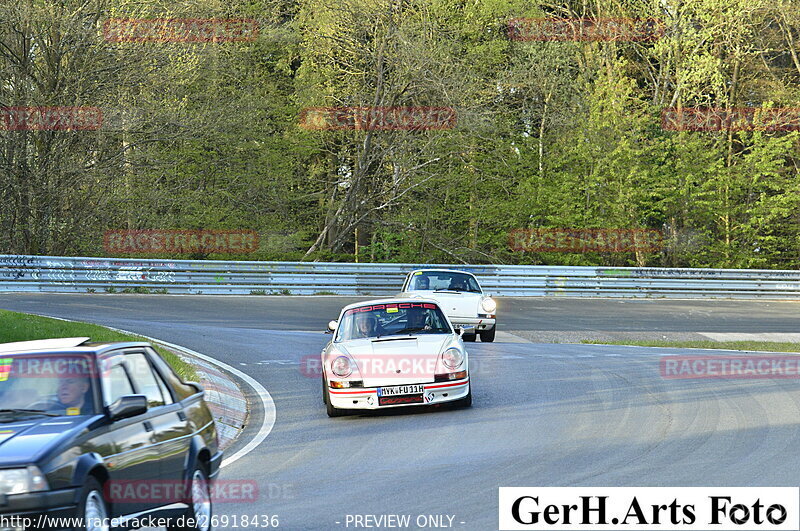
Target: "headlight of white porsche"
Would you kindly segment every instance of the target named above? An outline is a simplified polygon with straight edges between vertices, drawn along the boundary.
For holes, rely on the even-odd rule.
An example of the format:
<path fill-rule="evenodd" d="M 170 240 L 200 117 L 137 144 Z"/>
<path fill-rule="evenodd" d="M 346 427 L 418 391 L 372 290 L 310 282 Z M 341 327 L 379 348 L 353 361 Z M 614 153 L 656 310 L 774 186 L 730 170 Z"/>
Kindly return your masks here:
<path fill-rule="evenodd" d="M 464 354 L 457 348 L 449 348 L 444 352 L 442 356 L 442 360 L 445 366 L 449 369 L 455 369 L 462 365 L 464 361 Z"/>
<path fill-rule="evenodd" d="M 331 370 L 336 376 L 341 377 L 346 377 L 353 373 L 352 364 L 349 358 L 345 356 L 340 356 L 331 361 Z"/>
<path fill-rule="evenodd" d="M 22 494 L 46 490 L 49 488 L 46 479 L 38 467 L 32 466 L 25 468 L 10 469 L 0 470 L 0 494 L 11 495 L 18 494 Z"/>
<path fill-rule="evenodd" d="M 497 306 L 495 301 L 491 297 L 487 297 L 481 300 L 481 305 L 482 309 L 487 313 L 494 313 Z"/>

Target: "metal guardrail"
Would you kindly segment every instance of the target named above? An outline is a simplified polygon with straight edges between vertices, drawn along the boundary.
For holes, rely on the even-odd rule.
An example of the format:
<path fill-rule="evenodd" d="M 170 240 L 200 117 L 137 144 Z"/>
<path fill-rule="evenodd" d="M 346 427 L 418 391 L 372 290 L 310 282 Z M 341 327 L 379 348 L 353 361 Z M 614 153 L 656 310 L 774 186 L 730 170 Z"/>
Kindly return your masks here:
<path fill-rule="evenodd" d="M 547 296 L 665 298 L 800 299 L 800 271 L 782 270 L 692 269 L 542 266 L 393 264 L 364 264 L 342 263 L 164 260 L 0 255 L 0 292 L 114 292 L 196 294 L 264 294 L 390 296 L 399 292 L 406 273 L 419 267 L 444 267 L 469 271 L 477 276 L 485 291 L 500 296 Z"/>

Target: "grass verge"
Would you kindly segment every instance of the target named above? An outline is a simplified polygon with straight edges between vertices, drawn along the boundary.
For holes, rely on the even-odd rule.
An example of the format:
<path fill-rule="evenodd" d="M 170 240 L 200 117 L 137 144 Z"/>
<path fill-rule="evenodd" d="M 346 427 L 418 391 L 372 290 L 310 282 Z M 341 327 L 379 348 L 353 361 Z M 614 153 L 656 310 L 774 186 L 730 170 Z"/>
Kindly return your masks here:
<path fill-rule="evenodd" d="M 71 322 L 4 310 L 0 310 L 0 343 L 67 337 L 88 337 L 97 342 L 138 341 L 148 341 L 139 336 L 120 333 L 98 325 L 80 322 Z M 154 346 L 159 353 L 184 381 L 197 381 L 197 373 L 192 366 L 173 353 L 155 345 Z"/>
<path fill-rule="evenodd" d="M 585 340 L 580 343 L 591 344 L 626 345 L 633 346 L 707 349 L 728 350 L 757 351 L 772 352 L 800 352 L 800 343 L 756 341 L 728 341 L 720 342 L 708 340 L 682 341 L 670 341 L 664 340 L 642 341 L 637 340 L 623 341 L 607 341 Z"/>

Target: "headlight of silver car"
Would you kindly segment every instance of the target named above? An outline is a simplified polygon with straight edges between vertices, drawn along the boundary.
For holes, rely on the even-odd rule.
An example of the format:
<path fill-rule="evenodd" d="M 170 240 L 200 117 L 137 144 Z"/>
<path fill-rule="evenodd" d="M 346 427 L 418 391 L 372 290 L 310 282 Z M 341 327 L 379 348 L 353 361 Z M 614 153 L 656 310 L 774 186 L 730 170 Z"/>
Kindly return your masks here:
<path fill-rule="evenodd" d="M 345 377 L 349 376 L 352 372 L 352 366 L 349 358 L 345 356 L 339 356 L 331 362 L 331 369 L 334 374 L 339 377 Z"/>
<path fill-rule="evenodd" d="M 459 349 L 455 348 L 449 348 L 444 352 L 442 356 L 442 360 L 445 366 L 449 369 L 455 369 L 462 365 L 464 361 L 464 355 Z"/>
<path fill-rule="evenodd" d="M 495 301 L 490 297 L 485 297 L 481 302 L 481 306 L 483 310 L 487 313 L 494 313 L 497 306 Z"/>
<path fill-rule="evenodd" d="M 32 466 L 25 468 L 21 468 L 0 470 L 0 494 L 11 495 L 28 493 L 46 490 L 49 488 L 46 479 L 38 467 Z"/>

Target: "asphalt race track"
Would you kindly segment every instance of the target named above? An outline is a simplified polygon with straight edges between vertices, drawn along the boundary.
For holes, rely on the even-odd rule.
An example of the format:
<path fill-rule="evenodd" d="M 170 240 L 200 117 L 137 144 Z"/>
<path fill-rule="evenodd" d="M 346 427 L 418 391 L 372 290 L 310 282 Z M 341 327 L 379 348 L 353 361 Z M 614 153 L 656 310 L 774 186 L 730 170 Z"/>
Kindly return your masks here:
<path fill-rule="evenodd" d="M 271 433 L 257 449 L 223 470 L 222 479 L 257 479 L 260 493 L 258 503 L 216 504 L 218 515 L 278 515 L 283 529 L 346 529 L 347 515 L 408 514 L 413 524 L 419 515 L 450 515 L 454 529 L 489 530 L 498 528 L 498 486 L 796 486 L 800 457 L 796 451 L 800 435 L 800 396 L 797 379 L 701 380 L 669 380 L 660 376 L 659 359 L 664 354 L 686 354 L 693 351 L 612 346 L 525 342 L 536 333 L 599 331 L 603 333 L 796 333 L 800 330 L 796 303 L 725 301 L 636 301 L 557 299 L 500 299 L 500 342 L 468 344 L 473 369 L 474 405 L 472 409 L 379 414 L 330 419 L 325 415 L 318 379 L 305 377 L 298 368 L 301 357 L 318 354 L 329 337 L 320 332 L 343 304 L 357 299 L 330 297 L 242 297 L 18 294 L 0 296 L 0 307 L 115 326 L 173 342 L 215 357 L 245 372 L 265 386 L 275 401 L 278 417 Z"/>

